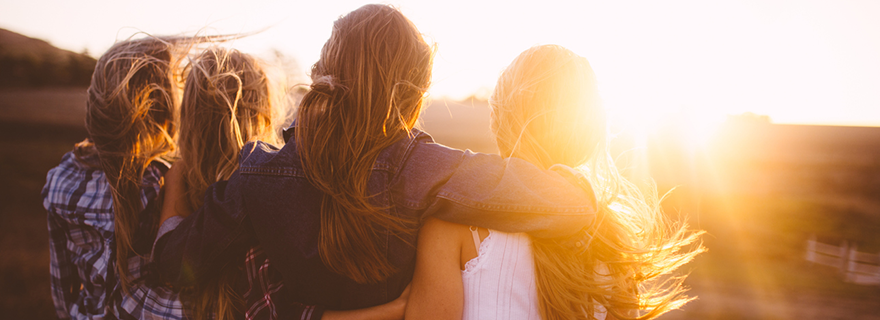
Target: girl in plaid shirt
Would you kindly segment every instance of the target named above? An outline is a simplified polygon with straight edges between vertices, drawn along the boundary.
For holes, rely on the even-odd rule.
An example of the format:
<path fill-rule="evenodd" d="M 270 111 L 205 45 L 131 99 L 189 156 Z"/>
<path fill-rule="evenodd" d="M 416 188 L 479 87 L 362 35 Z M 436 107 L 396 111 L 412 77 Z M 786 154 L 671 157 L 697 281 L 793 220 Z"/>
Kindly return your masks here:
<path fill-rule="evenodd" d="M 50 235 L 51 287 L 57 314 L 61 319 L 114 319 L 148 318 L 182 319 L 182 309 L 177 295 L 168 289 L 147 286 L 145 266 L 158 223 L 158 216 L 145 214 L 144 208 L 156 205 L 164 173 L 169 166 L 160 158 L 174 150 L 178 109 L 177 66 L 183 52 L 177 45 L 185 39 L 149 37 L 114 44 L 98 61 L 88 91 L 86 126 L 89 137 L 64 156 L 60 165 L 49 171 L 43 192 L 44 206 L 48 212 L 48 227 Z"/>

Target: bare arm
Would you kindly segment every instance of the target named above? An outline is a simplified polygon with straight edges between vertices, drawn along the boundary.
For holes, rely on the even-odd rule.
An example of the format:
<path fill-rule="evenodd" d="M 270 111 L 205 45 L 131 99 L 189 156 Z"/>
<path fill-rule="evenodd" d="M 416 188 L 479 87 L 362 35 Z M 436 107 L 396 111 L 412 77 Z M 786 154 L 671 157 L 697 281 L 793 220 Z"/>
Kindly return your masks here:
<path fill-rule="evenodd" d="M 191 213 L 188 209 L 185 200 L 185 195 L 183 183 L 183 175 L 184 165 L 183 161 L 177 161 L 168 171 L 164 177 L 164 197 L 162 205 L 159 224 L 161 225 L 164 221 L 173 216 L 179 216 L 186 217 Z"/>
<path fill-rule="evenodd" d="M 356 310 L 338 311 L 328 310 L 323 313 L 322 320 L 395 320 L 404 319 L 404 313 L 410 293 L 410 286 L 408 286 L 398 298 L 392 301 L 382 305 Z"/>
<path fill-rule="evenodd" d="M 464 301 L 461 273 L 461 253 L 462 243 L 459 231 L 463 226 L 432 218 L 427 220 L 420 231 L 417 250 L 416 265 L 412 283 L 412 292 L 406 310 L 406 319 L 461 319 Z"/>

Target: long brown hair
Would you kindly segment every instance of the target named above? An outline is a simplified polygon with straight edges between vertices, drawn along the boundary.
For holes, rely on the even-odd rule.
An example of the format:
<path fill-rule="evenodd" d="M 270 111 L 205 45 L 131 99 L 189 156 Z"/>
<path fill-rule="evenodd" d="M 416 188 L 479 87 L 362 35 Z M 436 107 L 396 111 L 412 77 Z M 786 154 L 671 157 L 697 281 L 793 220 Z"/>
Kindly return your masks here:
<path fill-rule="evenodd" d="M 179 86 L 178 63 L 186 51 L 175 45 L 180 39 L 154 37 L 149 36 L 141 39 L 130 40 L 117 43 L 98 59 L 88 92 L 86 123 L 89 140 L 77 146 L 77 154 L 81 156 L 90 151 L 97 153 L 102 169 L 110 185 L 113 200 L 116 252 L 116 269 L 123 289 L 126 294 L 131 281 L 128 260 L 133 256 L 132 237 L 138 224 L 138 214 L 143 208 L 141 193 L 143 173 L 152 161 L 174 150 L 179 102 Z"/>
<path fill-rule="evenodd" d="M 280 142 L 278 131 L 278 119 L 281 109 L 272 86 L 261 62 L 252 56 L 233 49 L 213 47 L 207 49 L 188 66 L 187 74 L 181 109 L 181 126 L 179 142 L 181 159 L 175 165 L 183 165 L 183 183 L 186 194 L 185 201 L 190 211 L 194 211 L 203 203 L 203 196 L 208 187 L 215 182 L 228 179 L 238 167 L 239 153 L 246 142 L 260 140 L 275 144 Z M 183 296 L 191 301 L 192 317 L 196 319 L 208 318 L 211 314 L 217 319 L 231 319 L 242 298 L 236 295 L 232 287 L 237 271 L 236 265 L 219 266 L 222 276 L 205 283 L 198 283 L 191 293 Z"/>
<path fill-rule="evenodd" d="M 331 37 L 322 48 L 320 60 L 311 69 L 312 90 L 305 95 L 296 116 L 295 141 L 308 177 L 313 184 L 325 194 L 321 211 L 320 255 L 328 268 L 359 283 L 370 283 L 383 280 L 395 272 L 377 243 L 377 237 L 384 232 L 411 232 L 405 222 L 386 213 L 372 203 L 367 184 L 373 164 L 381 151 L 409 133 L 416 123 L 430 82 L 434 48 L 427 44 L 412 22 L 396 9 L 388 5 L 364 5 L 335 21 Z"/>
<path fill-rule="evenodd" d="M 544 168 L 559 163 L 578 168 L 596 193 L 599 205 L 596 221 L 582 233 L 567 239 L 533 239 L 537 287 L 543 319 L 592 319 L 597 306 L 601 305 L 619 319 L 643 319 L 654 318 L 691 300 L 682 286 L 683 277 L 664 277 L 705 249 L 694 244 L 702 232 L 688 231 L 686 223 L 670 221 L 662 212 L 656 190 L 650 184 L 644 191 L 620 176 L 607 149 L 606 117 L 600 101 L 595 77 L 587 60 L 560 46 L 546 45 L 531 48 L 520 54 L 503 72 L 490 99 L 492 111 L 491 126 L 503 157 L 520 157 Z"/>

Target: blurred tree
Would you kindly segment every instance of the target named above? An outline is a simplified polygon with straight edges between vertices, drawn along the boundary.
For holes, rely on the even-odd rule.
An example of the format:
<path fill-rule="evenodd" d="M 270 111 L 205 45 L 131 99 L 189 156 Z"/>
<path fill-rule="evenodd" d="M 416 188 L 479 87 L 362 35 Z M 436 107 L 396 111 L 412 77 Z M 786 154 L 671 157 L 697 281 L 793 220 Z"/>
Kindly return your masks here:
<path fill-rule="evenodd" d="M 0 87 L 33 87 L 56 86 L 88 86 L 96 61 L 84 51 L 84 53 L 75 53 L 70 51 L 59 49 L 42 40 L 30 38 L 7 30 L 0 29 Z"/>

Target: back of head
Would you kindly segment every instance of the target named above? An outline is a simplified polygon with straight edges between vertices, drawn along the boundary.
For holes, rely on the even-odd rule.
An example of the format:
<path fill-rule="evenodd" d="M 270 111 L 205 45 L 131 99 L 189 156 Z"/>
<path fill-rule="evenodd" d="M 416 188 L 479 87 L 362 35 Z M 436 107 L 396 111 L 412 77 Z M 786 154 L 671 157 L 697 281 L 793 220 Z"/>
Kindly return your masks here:
<path fill-rule="evenodd" d="M 364 5 L 335 21 L 331 36 L 322 48 L 320 59 L 311 69 L 312 89 L 303 99 L 304 108 L 297 115 L 297 127 L 316 129 L 315 119 L 330 121 L 345 118 L 347 127 L 341 130 L 370 133 L 371 140 L 389 140 L 407 133 L 415 124 L 420 113 L 425 93 L 430 83 L 434 48 L 427 44 L 413 23 L 395 8 L 385 5 Z"/>
<path fill-rule="evenodd" d="M 555 45 L 544 45 L 531 48 L 523 52 L 504 70 L 497 83 L 489 102 L 492 109 L 491 127 L 502 155 L 519 157 L 545 168 L 558 163 L 575 167 L 583 164 L 603 150 L 606 138 L 606 118 L 600 102 L 595 76 L 588 61 L 565 48 Z"/>
<path fill-rule="evenodd" d="M 190 64 L 181 106 L 180 154 L 186 167 L 184 179 L 188 205 L 193 211 L 201 205 L 203 195 L 208 186 L 219 180 L 226 180 L 237 169 L 239 153 L 245 143 L 255 140 L 277 143 L 279 139 L 276 131 L 277 117 L 280 113 L 272 95 L 274 93 L 261 63 L 254 57 L 234 49 L 213 47 L 206 50 Z"/>
<path fill-rule="evenodd" d="M 366 5 L 340 18 L 334 23 L 332 35 L 322 48 L 320 60 L 311 69 L 311 91 L 305 95 L 297 112 L 295 135 L 298 150 L 310 181 L 327 194 L 322 211 L 322 226 L 320 252 L 324 263 L 332 270 L 361 283 L 381 281 L 393 273 L 393 268 L 376 244 L 377 234 L 388 230 L 406 232 L 406 227 L 397 219 L 371 205 L 367 196 L 367 183 L 374 162 L 381 151 L 409 133 L 416 124 L 430 80 L 434 50 L 425 41 L 412 22 L 396 9 L 385 5 Z M 343 232 L 330 232 L 335 229 Z"/>
<path fill-rule="evenodd" d="M 702 251 L 700 247 L 687 247 L 697 240 L 700 232 L 689 232 L 685 224 L 671 224 L 663 215 L 654 188 L 643 191 L 619 175 L 607 149 L 606 117 L 598 95 L 595 77 L 587 60 L 560 46 L 546 45 L 531 48 L 520 54 L 503 72 L 490 99 L 492 111 L 491 126 L 502 156 L 522 158 L 545 168 L 558 163 L 580 168 L 599 201 L 599 209 L 594 223 L 572 239 L 533 239 L 536 279 L 541 312 L 544 319 L 591 319 L 599 304 L 620 319 L 641 319 L 654 318 L 691 300 L 684 293 L 680 277 L 664 282 L 659 277 L 667 275 Z M 571 248 L 566 242 L 579 242 L 578 248 Z"/>
<path fill-rule="evenodd" d="M 178 83 L 174 79 L 174 67 L 177 61 L 171 44 L 159 38 L 148 37 L 141 39 L 124 41 L 116 44 L 100 57 L 97 63 L 88 92 L 86 128 L 102 157 L 111 155 L 141 157 L 151 158 L 168 152 L 173 148 L 173 136 L 176 132 L 176 119 L 179 91 Z M 137 145 L 137 154 L 128 154 Z"/>
<path fill-rule="evenodd" d="M 117 264 L 118 274 L 126 291 L 129 282 L 128 259 L 133 253 L 131 238 L 138 222 L 137 215 L 142 209 L 140 191 L 144 171 L 152 160 L 173 150 L 176 146 L 173 140 L 176 130 L 179 86 L 175 76 L 178 59 L 174 45 L 160 38 L 146 37 L 147 38 L 118 42 L 99 58 L 88 91 L 86 126 L 90 138 L 113 193 Z"/>

